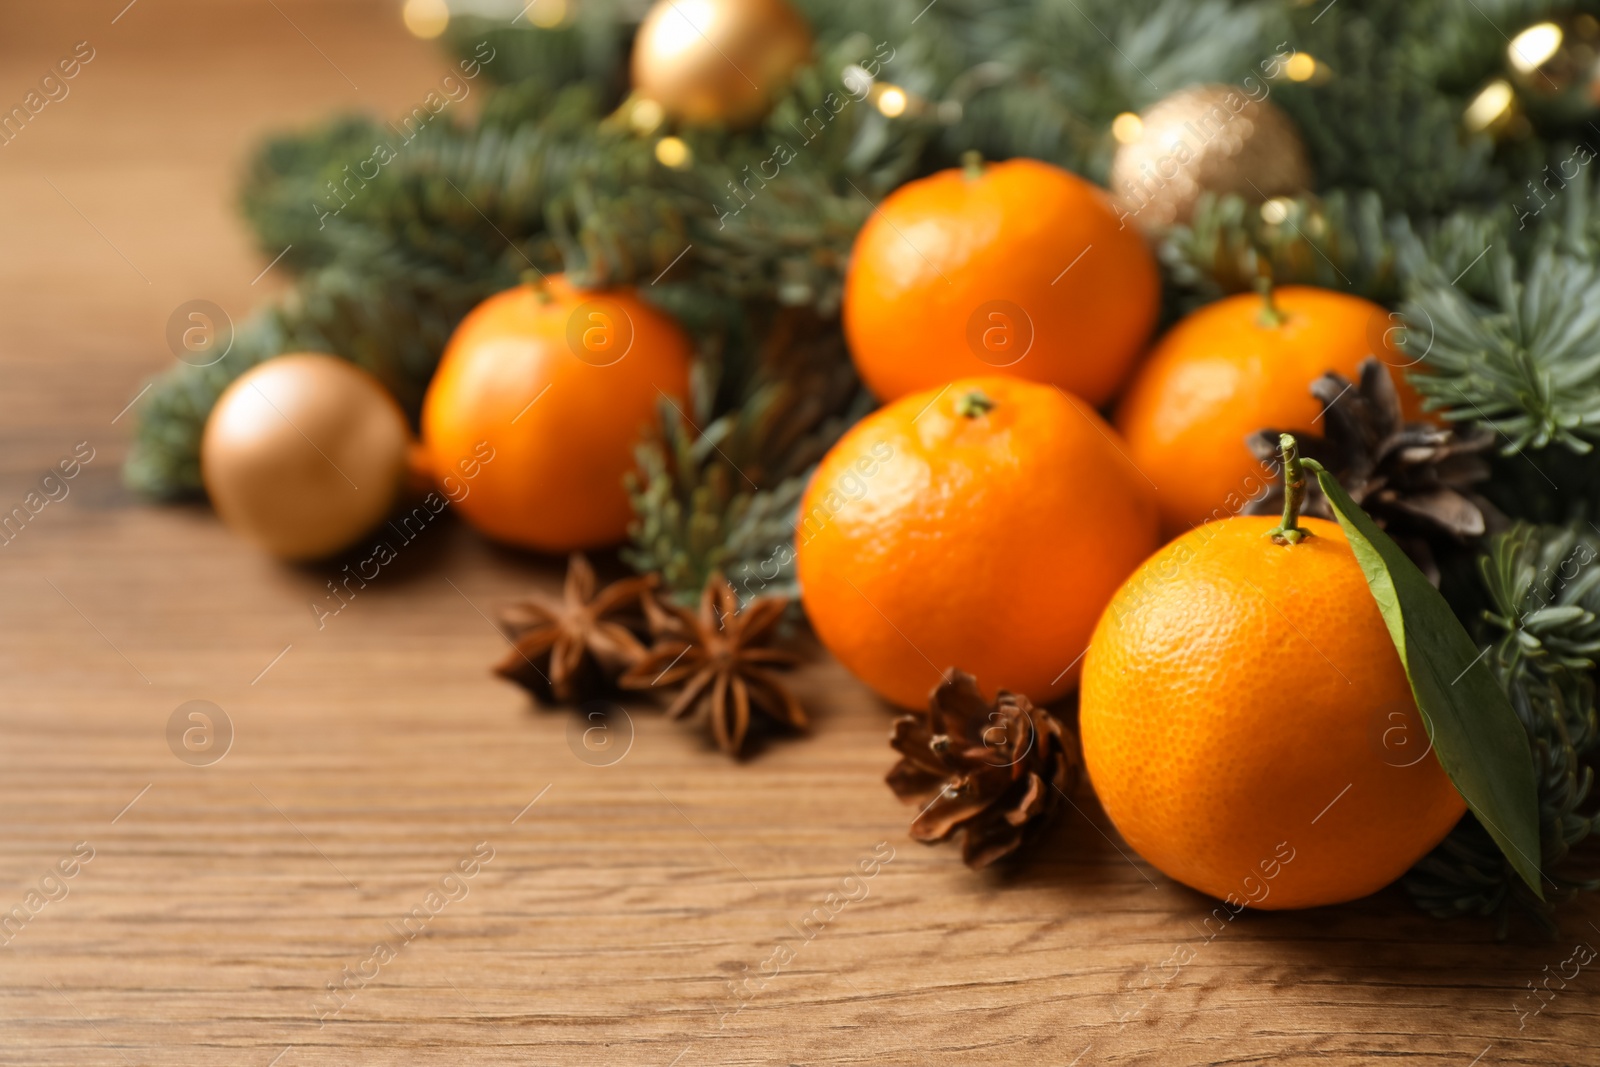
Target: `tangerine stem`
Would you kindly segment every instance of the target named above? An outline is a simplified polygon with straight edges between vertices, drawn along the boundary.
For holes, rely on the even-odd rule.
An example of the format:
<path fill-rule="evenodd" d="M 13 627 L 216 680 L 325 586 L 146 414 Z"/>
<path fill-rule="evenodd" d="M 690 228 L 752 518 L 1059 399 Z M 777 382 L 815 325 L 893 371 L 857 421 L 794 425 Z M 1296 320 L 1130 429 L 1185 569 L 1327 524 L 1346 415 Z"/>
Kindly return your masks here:
<path fill-rule="evenodd" d="M 983 171 L 983 157 L 980 151 L 970 149 L 963 152 L 961 156 L 962 169 L 966 178 L 971 179 L 981 178 Z"/>
<path fill-rule="evenodd" d="M 1292 434 L 1282 433 L 1279 440 L 1280 453 L 1282 457 L 1284 485 L 1284 506 L 1281 523 L 1266 534 L 1279 544 L 1295 545 L 1311 534 L 1299 526 L 1298 521 L 1306 497 L 1306 479 L 1304 467 L 1298 453 L 1298 445 Z"/>
<path fill-rule="evenodd" d="M 982 389 L 974 389 L 961 396 L 955 403 L 955 413 L 970 419 L 976 419 L 995 410 L 995 402 L 988 397 Z"/>
<path fill-rule="evenodd" d="M 1273 282 L 1269 273 L 1264 273 L 1257 279 L 1256 287 L 1263 300 L 1263 307 L 1258 317 L 1259 324 L 1267 328 L 1275 328 L 1283 325 L 1287 317 L 1276 302 Z"/>
<path fill-rule="evenodd" d="M 978 389 L 972 389 L 957 399 L 956 410 L 958 414 L 969 419 L 975 419 L 986 414 L 997 406 L 995 401 Z"/>

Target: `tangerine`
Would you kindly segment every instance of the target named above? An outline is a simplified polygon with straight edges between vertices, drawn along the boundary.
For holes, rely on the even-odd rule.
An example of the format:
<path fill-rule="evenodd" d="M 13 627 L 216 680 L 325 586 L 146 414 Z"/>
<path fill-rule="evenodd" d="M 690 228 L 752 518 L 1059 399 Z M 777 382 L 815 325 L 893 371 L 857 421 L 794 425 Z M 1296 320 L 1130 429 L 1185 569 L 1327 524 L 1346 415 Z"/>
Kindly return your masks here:
<path fill-rule="evenodd" d="M 1170 877 L 1213 896 L 1266 909 L 1299 908 L 1338 903 L 1370 894 L 1398 878 L 1446 835 L 1464 813 L 1465 803 L 1432 753 L 1401 662 L 1347 538 L 1337 523 L 1301 518 L 1299 544 L 1274 540 L 1280 520 L 1254 515 L 1209 522 L 1166 545 L 1123 584 L 1099 621 L 1087 655 L 1080 698 L 1080 729 L 1087 771 L 1107 815 L 1134 850 Z"/>
<path fill-rule="evenodd" d="M 495 294 L 470 312 L 452 335 L 423 402 L 422 435 L 433 470 L 443 478 L 460 469 L 465 495 L 450 494 L 467 521 L 494 539 L 546 552 L 563 552 L 615 543 L 624 537 L 632 514 L 623 478 L 635 468 L 634 449 L 646 427 L 659 426 L 659 401 L 663 396 L 682 407 L 687 395 L 692 343 L 675 321 L 628 290 L 583 291 L 560 275 Z"/>
<path fill-rule="evenodd" d="M 1061 168 L 1035 160 L 1020 159 L 948 170 L 903 185 L 886 198 L 857 235 L 843 291 L 843 326 L 859 375 L 875 395 L 886 402 L 963 377 L 998 373 L 1058 385 L 1097 406 L 1108 400 L 1125 380 L 1154 325 L 1160 299 L 1157 264 L 1136 228 L 1122 226 L 1108 193 Z"/>
<path fill-rule="evenodd" d="M 1364 299 L 1316 287 L 1284 286 L 1267 295 L 1239 293 L 1207 305 L 1185 317 L 1162 337 L 1133 379 L 1115 415 L 1115 423 L 1128 442 L 1132 459 L 1157 483 L 1164 530 L 1170 536 L 1206 520 L 1237 514 L 1248 500 L 1263 493 L 1273 473 L 1254 457 L 1244 440 L 1264 428 L 1316 433 L 1323 405 L 1310 394 L 1311 383 L 1330 370 L 1356 381 L 1360 362 L 1373 353 L 1396 370 L 1415 362 L 1395 348 L 1391 313 Z M 1396 385 L 1407 418 L 1421 416 L 1420 398 L 1397 372 Z"/>
<path fill-rule="evenodd" d="M 1014 379 L 990 377 L 964 380 L 893 402 L 854 425 L 822 460 L 805 493 L 796 530 L 796 560 L 804 607 L 821 642 L 854 674 L 892 703 L 919 709 L 952 665 L 975 674 L 990 697 L 1003 687 L 1045 704 L 1071 689 L 1096 618 L 1116 587 L 1158 543 L 1153 492 L 1115 442 L 1115 433 L 1092 408 L 1060 389 Z"/>

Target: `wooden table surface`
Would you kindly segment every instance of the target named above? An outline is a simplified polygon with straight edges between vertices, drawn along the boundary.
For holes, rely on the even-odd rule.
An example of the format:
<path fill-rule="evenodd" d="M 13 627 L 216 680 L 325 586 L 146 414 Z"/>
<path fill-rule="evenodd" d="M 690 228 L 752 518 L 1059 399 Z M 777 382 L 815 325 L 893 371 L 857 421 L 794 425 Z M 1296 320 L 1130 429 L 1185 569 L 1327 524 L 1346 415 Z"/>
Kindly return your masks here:
<path fill-rule="evenodd" d="M 395 114 L 421 98 L 443 72 L 434 47 L 406 36 L 395 2 L 284 0 L 60 0 L 0 8 L 0 103 L 7 108 L 81 40 L 95 56 L 0 156 L 0 512 L 20 501 L 44 471 L 86 441 L 94 459 L 0 554 L 0 918 L 19 906 L 27 920 L 0 929 L 0 1064 L 567 1064 L 1370 1063 L 1401 1057 L 1436 1065 L 1600 1063 L 1600 964 L 1538 1001 L 1528 995 L 1584 942 L 1600 943 L 1600 901 L 1568 911 L 1561 939 L 1496 942 L 1486 926 L 1429 920 L 1394 889 L 1351 906 L 1299 914 L 1245 914 L 1208 941 L 1201 925 L 1213 905 L 1128 856 L 1085 789 L 1036 862 L 1014 876 L 970 874 L 953 853 L 907 840 L 908 813 L 883 786 L 890 712 L 820 656 L 797 682 L 816 731 L 736 765 L 642 708 L 626 755 L 603 767 L 578 758 L 569 714 L 533 712 L 521 693 L 488 673 L 504 644 L 486 617 L 508 596 L 555 579 L 556 565 L 489 547 L 460 525 L 441 523 L 320 631 L 308 606 L 331 574 L 276 565 L 227 533 L 204 507 L 147 507 L 120 486 L 133 394 L 172 359 L 162 338 L 170 311 L 188 299 L 210 298 L 238 317 L 280 288 L 232 213 L 237 169 L 260 133 L 350 107 Z M 212 701 L 233 728 L 227 756 L 205 767 L 183 763 L 168 744 L 169 719 L 190 700 Z"/>

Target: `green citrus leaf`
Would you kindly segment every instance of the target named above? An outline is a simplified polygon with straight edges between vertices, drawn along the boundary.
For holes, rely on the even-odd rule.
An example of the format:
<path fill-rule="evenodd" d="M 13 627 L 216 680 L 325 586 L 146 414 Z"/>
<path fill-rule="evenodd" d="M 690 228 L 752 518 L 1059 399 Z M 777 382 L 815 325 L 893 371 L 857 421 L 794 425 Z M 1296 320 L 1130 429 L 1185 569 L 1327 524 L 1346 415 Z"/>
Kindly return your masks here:
<path fill-rule="evenodd" d="M 1302 461 L 1316 476 L 1360 564 L 1404 666 L 1438 759 L 1470 808 L 1521 877 L 1541 899 L 1539 856 L 1541 852 L 1535 774 L 1527 736 L 1501 687 L 1444 598 L 1396 544 L 1362 510 L 1327 471 L 1312 461 Z"/>

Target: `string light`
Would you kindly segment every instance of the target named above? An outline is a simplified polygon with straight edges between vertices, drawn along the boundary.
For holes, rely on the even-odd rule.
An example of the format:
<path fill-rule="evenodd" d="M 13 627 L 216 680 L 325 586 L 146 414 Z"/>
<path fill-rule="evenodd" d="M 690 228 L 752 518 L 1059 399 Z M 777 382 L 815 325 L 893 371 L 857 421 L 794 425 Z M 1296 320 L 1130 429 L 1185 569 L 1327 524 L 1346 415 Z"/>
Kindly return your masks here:
<path fill-rule="evenodd" d="M 1513 68 L 1523 73 L 1532 73 L 1560 50 L 1564 37 L 1564 30 L 1554 22 L 1543 22 L 1529 27 L 1512 39 L 1508 47 L 1508 59 Z"/>
<path fill-rule="evenodd" d="M 1116 116 L 1111 125 L 1112 136 L 1120 144 L 1131 144 L 1137 142 L 1143 136 L 1144 124 L 1138 115 L 1132 112 L 1125 112 Z"/>
<path fill-rule="evenodd" d="M 908 98 L 905 91 L 895 86 L 885 86 L 878 94 L 876 98 L 876 105 L 879 111 L 884 115 L 891 118 L 897 117 L 906 111 L 908 104 Z"/>
<path fill-rule="evenodd" d="M 1282 197 L 1276 197 L 1268 200 L 1261 205 L 1260 212 L 1263 221 L 1271 225 L 1277 225 L 1286 221 L 1289 216 L 1292 201 L 1288 198 Z"/>
<path fill-rule="evenodd" d="M 692 154 L 687 144 L 680 138 L 673 136 L 667 136 L 658 141 L 655 147 L 655 156 L 662 165 L 675 169 L 681 169 L 689 165 Z"/>
<path fill-rule="evenodd" d="M 1505 79 L 1496 79 L 1484 87 L 1464 111 L 1464 123 L 1470 131 L 1479 132 L 1487 130 L 1504 120 L 1510 113 L 1514 97 L 1512 86 Z"/>
<path fill-rule="evenodd" d="M 535 0 L 529 7 L 527 15 L 528 21 L 539 28 L 551 29 L 560 25 L 566 20 L 568 13 L 568 0 Z"/>
<path fill-rule="evenodd" d="M 403 20 L 407 28 L 414 36 L 424 39 L 435 38 L 442 34 L 448 25 L 450 17 L 450 10 L 445 0 L 407 0 L 402 11 Z"/>
<path fill-rule="evenodd" d="M 664 110 L 660 104 L 650 98 L 640 98 L 634 102 L 629 115 L 629 121 L 634 130 L 642 135 L 651 133 L 660 126 L 664 118 Z"/>
<path fill-rule="evenodd" d="M 1284 73 L 1293 82 L 1307 82 L 1317 73 L 1317 61 L 1310 55 L 1302 52 L 1298 52 L 1286 61 L 1284 65 Z"/>

